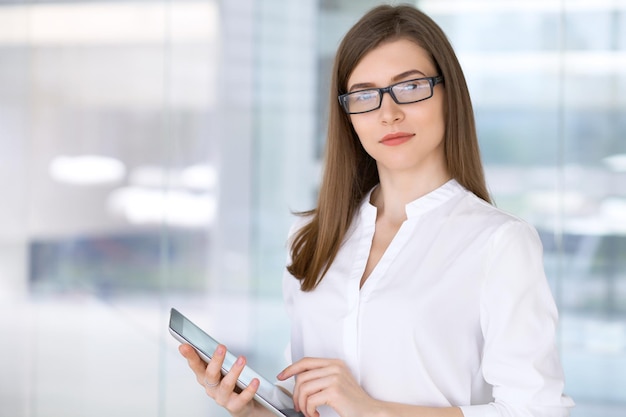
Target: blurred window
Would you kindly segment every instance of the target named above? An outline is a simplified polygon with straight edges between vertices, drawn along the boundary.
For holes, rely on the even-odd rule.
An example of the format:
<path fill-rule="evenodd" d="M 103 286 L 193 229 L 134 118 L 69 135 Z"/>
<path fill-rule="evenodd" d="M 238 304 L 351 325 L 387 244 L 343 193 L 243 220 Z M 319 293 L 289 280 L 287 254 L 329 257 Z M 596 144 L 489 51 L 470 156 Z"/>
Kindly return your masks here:
<path fill-rule="evenodd" d="M 1 340 L 0 416 L 199 415 L 227 415 L 204 396 L 166 330 L 168 309 L 175 306 L 269 376 L 281 370 L 289 332 L 281 297 L 281 279 L 286 255 L 286 237 L 295 212 L 310 209 L 316 200 L 327 118 L 328 92 L 334 53 L 345 31 L 377 1 L 337 0 L 254 0 L 74 1 L 0 1 L 0 189 L 5 194 L 0 209 L 0 320 Z M 535 224 L 544 243 L 546 271 L 561 313 L 560 342 L 568 393 L 578 402 L 572 416 L 624 416 L 626 407 L 626 169 L 626 2 L 589 0 L 422 0 L 415 2 L 445 29 L 460 58 L 472 95 L 488 182 L 497 205 Z"/>

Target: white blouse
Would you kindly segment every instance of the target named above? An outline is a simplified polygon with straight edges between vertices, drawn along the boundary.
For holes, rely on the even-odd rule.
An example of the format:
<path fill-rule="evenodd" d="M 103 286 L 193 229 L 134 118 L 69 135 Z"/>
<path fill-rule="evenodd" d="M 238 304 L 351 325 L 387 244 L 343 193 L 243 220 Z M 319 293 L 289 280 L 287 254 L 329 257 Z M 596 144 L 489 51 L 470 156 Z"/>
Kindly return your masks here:
<path fill-rule="evenodd" d="M 317 288 L 311 292 L 302 292 L 296 279 L 286 272 L 283 285 L 286 308 L 291 320 L 291 358 L 295 361 L 305 357 L 337 358 L 346 362 L 358 382 L 369 395 L 380 400 L 427 406 L 460 406 L 465 417 L 528 416 L 567 416 L 574 402 L 563 394 L 564 380 L 555 340 L 557 312 L 542 266 L 542 245 L 534 228 L 523 221 L 488 204 L 452 180 L 436 190 L 406 205 L 407 218 L 361 289 L 359 285 L 366 265 L 374 233 L 377 210 L 366 197 L 334 262 Z M 321 416 L 337 416 L 331 408 L 321 407 Z M 291 233 L 307 220 L 299 219 Z"/>

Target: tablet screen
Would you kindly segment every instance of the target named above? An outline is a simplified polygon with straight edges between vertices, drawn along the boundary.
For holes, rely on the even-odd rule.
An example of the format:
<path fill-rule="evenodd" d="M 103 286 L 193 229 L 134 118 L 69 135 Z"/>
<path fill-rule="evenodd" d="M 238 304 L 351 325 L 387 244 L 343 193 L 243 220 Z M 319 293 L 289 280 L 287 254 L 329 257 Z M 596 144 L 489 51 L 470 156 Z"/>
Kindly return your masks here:
<path fill-rule="evenodd" d="M 215 350 L 219 343 L 205 332 L 175 309 L 172 308 L 170 316 L 170 333 L 180 341 L 192 345 L 206 361 L 210 360 Z M 285 415 L 293 415 L 294 411 L 286 409 L 293 408 L 293 402 L 291 398 L 279 388 L 257 373 L 248 366 L 245 366 L 239 378 L 238 385 L 242 388 L 247 387 L 253 378 L 257 378 L 260 382 L 256 395 L 261 403 L 268 403 L 277 410 L 281 410 Z M 221 372 L 226 373 L 236 361 L 237 357 L 230 352 L 227 351 Z"/>

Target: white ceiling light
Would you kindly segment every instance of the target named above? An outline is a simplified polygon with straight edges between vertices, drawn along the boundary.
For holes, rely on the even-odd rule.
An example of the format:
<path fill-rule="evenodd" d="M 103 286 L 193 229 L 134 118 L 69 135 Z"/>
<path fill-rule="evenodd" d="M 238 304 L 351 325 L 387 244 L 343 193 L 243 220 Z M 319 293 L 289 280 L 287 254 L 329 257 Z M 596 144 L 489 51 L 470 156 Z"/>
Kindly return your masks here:
<path fill-rule="evenodd" d="M 577 12 L 623 10 L 626 8 L 626 3 L 614 0 L 568 0 L 567 2 L 559 1 L 533 0 L 510 1 L 494 0 L 475 0 L 471 1 L 463 0 L 421 0 L 417 3 L 421 9 L 430 14 L 457 14 L 459 15 L 470 12 L 487 13 L 502 12 L 527 12 L 536 13 Z"/>
<path fill-rule="evenodd" d="M 206 193 L 199 193 L 177 190 L 168 191 L 139 187 L 126 187 L 115 190 L 108 199 L 108 207 L 113 213 L 123 216 L 129 223 L 141 225 L 150 224 L 166 224 L 184 227 L 201 227 L 210 225 L 213 221 L 216 213 L 216 202 L 213 195 Z"/>
<path fill-rule="evenodd" d="M 217 173 L 214 167 L 206 164 L 199 164 L 197 165 L 193 165 L 182 170 L 180 174 L 180 180 L 182 185 L 188 188 L 209 190 L 214 188 L 217 183 Z"/>
<path fill-rule="evenodd" d="M 604 200 L 601 204 L 600 211 L 603 216 L 607 221 L 620 226 L 619 230 L 626 231 L 626 199 L 616 197 L 612 197 Z"/>
<path fill-rule="evenodd" d="M 58 45 L 103 44 L 162 43 L 168 36 L 179 42 L 204 42 L 217 40 L 219 25 L 219 19 L 217 3 L 213 1 L 190 1 L 178 0 L 172 4 L 159 2 L 131 1 L 120 2 L 100 1 L 74 3 L 60 2 L 40 4 L 17 4 L 0 7 L 0 44 Z"/>
<path fill-rule="evenodd" d="M 566 218 L 564 224 L 564 229 L 569 233 L 589 235 L 615 235 L 626 236 L 626 199 L 620 198 L 609 198 L 602 201 L 598 212 L 591 216 Z"/>
<path fill-rule="evenodd" d="M 89 155 L 69 156 L 61 155 L 54 158 L 51 162 L 49 168 L 49 172 L 53 179 L 59 182 L 75 185 L 93 185 L 110 184 L 118 182 L 124 178 L 126 171 L 124 164 L 120 161 L 116 159 L 108 157 L 96 155 Z"/>
<path fill-rule="evenodd" d="M 563 212 L 572 213 L 577 213 L 584 209 L 587 203 L 585 195 L 579 192 L 536 191 L 527 194 L 526 198 L 529 206 L 532 210 L 540 213 L 557 215 Z"/>
<path fill-rule="evenodd" d="M 136 186 L 158 188 L 171 187 L 191 189 L 203 191 L 208 191 L 214 189 L 217 184 L 217 174 L 216 170 L 213 166 L 206 164 L 195 164 L 182 169 L 162 168 L 164 167 L 150 165 L 140 166 L 133 169 L 130 174 L 130 183 Z"/>
<path fill-rule="evenodd" d="M 604 157 L 603 161 L 612 171 L 619 172 L 626 172 L 626 154 L 616 154 L 605 158 Z"/>
<path fill-rule="evenodd" d="M 144 165 L 132 169 L 129 175 L 129 181 L 132 185 L 140 187 L 148 187 L 161 188 L 166 186 L 170 183 L 166 170 L 160 167 L 153 165 Z"/>

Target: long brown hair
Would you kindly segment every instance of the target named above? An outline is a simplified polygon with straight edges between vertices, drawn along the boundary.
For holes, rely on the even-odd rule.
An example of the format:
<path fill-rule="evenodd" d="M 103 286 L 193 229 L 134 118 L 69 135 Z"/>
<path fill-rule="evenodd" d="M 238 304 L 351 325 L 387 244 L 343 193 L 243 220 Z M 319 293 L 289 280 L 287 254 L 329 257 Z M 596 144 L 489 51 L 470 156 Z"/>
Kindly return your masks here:
<path fill-rule="evenodd" d="M 367 192 L 379 182 L 376 161 L 363 149 L 348 116 L 341 108 L 337 96 L 346 92 L 348 79 L 356 66 L 366 54 L 383 43 L 399 39 L 407 39 L 415 42 L 430 54 L 439 75 L 443 75 L 445 87 L 446 119 L 444 144 L 447 166 L 452 178 L 483 200 L 491 203 L 485 182 L 480 156 L 472 106 L 464 75 L 456 56 L 446 36 L 438 25 L 428 16 L 409 5 L 390 6 L 385 4 L 369 11 L 346 34 L 337 51 L 332 76 L 330 96 L 329 117 L 324 169 L 316 209 L 299 214 L 311 217 L 310 221 L 295 233 L 291 242 L 291 263 L 287 270 L 300 281 L 302 291 L 311 291 L 318 285 L 335 258 L 349 228 L 353 217 Z"/>

